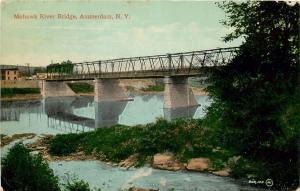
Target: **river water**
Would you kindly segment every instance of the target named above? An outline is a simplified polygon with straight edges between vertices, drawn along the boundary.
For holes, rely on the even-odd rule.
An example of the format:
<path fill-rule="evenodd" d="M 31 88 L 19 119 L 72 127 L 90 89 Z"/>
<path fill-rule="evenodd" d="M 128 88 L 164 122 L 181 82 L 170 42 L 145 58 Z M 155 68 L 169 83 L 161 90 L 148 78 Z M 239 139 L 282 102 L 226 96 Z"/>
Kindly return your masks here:
<path fill-rule="evenodd" d="M 157 94 L 140 96 L 132 95 L 131 94 L 132 100 L 128 101 L 106 102 L 97 103 L 92 96 L 76 97 L 67 97 L 49 98 L 40 100 L 20 101 L 2 101 L 1 110 L 1 134 L 12 135 L 18 133 L 52 134 L 89 131 L 93 130 L 96 128 L 103 128 L 118 124 L 127 125 L 131 125 L 144 124 L 156 121 L 157 118 L 164 117 L 171 120 L 172 119 L 180 117 L 187 117 L 200 118 L 205 115 L 204 109 L 211 103 L 207 96 L 195 96 L 200 105 L 199 107 L 183 108 L 175 110 L 169 110 L 163 109 L 163 95 Z"/>
<path fill-rule="evenodd" d="M 1 134 L 10 135 L 19 133 L 52 134 L 74 133 L 92 131 L 96 128 L 104 128 L 118 124 L 129 125 L 144 124 L 157 121 L 155 120 L 161 116 L 170 120 L 181 117 L 200 118 L 205 115 L 205 108 L 210 105 L 211 101 L 207 96 L 195 96 L 200 106 L 189 108 L 183 108 L 175 110 L 169 110 L 163 109 L 163 95 L 157 94 L 151 95 L 131 95 L 132 101 L 94 103 L 93 97 L 68 97 L 50 98 L 38 100 L 14 101 L 2 101 L 1 110 Z M 77 177 L 86 181 L 93 187 L 98 187 L 105 191 L 110 191 L 119 190 L 135 186 L 150 188 L 158 188 L 161 190 L 168 190 L 172 188 L 176 190 L 199 191 L 246 190 L 253 190 L 246 188 L 242 188 L 240 184 L 229 178 L 225 178 L 203 173 L 183 172 L 173 172 L 153 169 L 149 167 L 125 169 L 118 167 L 112 167 L 98 161 L 60 161 L 56 162 L 50 162 L 50 166 L 63 183 L 69 177 Z M 3 157 L 11 145 L 1 148 Z"/>

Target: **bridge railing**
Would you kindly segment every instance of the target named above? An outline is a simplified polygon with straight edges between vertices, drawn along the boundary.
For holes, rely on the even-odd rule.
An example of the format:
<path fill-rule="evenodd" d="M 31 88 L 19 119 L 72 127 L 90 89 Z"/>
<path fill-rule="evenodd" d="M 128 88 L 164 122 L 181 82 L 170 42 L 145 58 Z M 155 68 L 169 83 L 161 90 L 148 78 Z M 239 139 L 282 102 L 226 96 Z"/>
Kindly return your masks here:
<path fill-rule="evenodd" d="M 230 62 L 235 55 L 239 47 L 232 47 L 230 48 L 223 48 L 208 50 L 179 53 L 160 55 L 138 57 L 124 58 L 105 60 L 96 61 L 92 62 L 74 63 L 74 66 L 71 71 L 61 72 L 57 72 L 48 71 L 48 79 L 80 78 L 99 77 L 103 76 L 104 74 L 108 76 L 115 74 L 122 75 L 129 74 L 134 76 L 138 72 L 140 76 L 142 73 L 147 73 L 151 72 L 155 77 L 155 73 L 160 74 L 163 72 L 165 73 L 170 72 L 186 73 L 188 76 L 188 72 L 205 67 L 223 66 Z"/>

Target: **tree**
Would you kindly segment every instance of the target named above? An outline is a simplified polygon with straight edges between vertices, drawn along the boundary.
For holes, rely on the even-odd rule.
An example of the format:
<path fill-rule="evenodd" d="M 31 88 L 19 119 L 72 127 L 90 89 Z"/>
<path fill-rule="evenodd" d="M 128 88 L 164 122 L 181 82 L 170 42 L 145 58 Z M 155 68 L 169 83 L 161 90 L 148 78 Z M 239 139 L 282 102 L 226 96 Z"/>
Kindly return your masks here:
<path fill-rule="evenodd" d="M 38 155 L 32 156 L 27 148 L 22 144 L 15 144 L 9 151 L 6 157 L 2 158 L 2 164 L 1 175 L 8 185 L 13 186 L 14 190 L 21 191 L 25 191 L 29 190 L 34 191 L 41 191 L 39 190 L 48 191 L 59 191 L 60 189 L 57 177 L 53 175 L 53 170 L 49 167 L 47 162 L 43 160 L 42 156 Z"/>
<path fill-rule="evenodd" d="M 65 61 L 64 61 L 61 63 L 51 64 L 46 67 L 46 71 L 50 73 L 66 73 L 64 74 L 72 73 L 74 68 L 74 64 L 69 60 Z"/>
<path fill-rule="evenodd" d="M 10 149 L 7 155 L 2 159 L 1 180 L 1 185 L 4 189 L 8 190 L 25 191 L 58 191 L 62 190 L 67 191 L 102 191 L 98 188 L 91 189 L 88 183 L 82 180 L 76 178 L 68 179 L 66 183 L 63 183 L 61 187 L 59 185 L 58 177 L 54 175 L 53 170 L 49 166 L 47 162 L 43 159 L 41 155 L 31 155 L 30 150 L 25 147 L 22 143 L 17 143 Z"/>
<path fill-rule="evenodd" d="M 283 2 L 255 2 L 226 2 L 218 5 L 225 11 L 227 18 L 223 21 L 224 25 L 234 30 L 223 38 L 225 42 L 241 38 L 243 42 L 237 55 L 228 66 L 217 70 L 209 76 L 209 80 L 212 85 L 207 88 L 214 101 L 208 111 L 207 119 L 211 121 L 219 133 L 217 137 L 219 141 L 226 145 L 234 148 L 244 155 L 254 160 L 262 160 L 271 177 L 276 172 L 275 182 L 291 186 L 298 181 L 297 164 L 297 140 L 299 136 L 299 111 L 295 104 L 299 98 L 299 45 L 299 4 L 290 6 Z M 293 122 L 286 123 L 291 117 Z"/>

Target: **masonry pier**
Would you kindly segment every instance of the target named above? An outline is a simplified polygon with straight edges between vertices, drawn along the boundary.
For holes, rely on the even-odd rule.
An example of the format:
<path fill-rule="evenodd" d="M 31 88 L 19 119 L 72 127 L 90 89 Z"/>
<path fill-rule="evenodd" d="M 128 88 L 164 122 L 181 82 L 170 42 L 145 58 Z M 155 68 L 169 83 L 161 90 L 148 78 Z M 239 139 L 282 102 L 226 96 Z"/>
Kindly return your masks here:
<path fill-rule="evenodd" d="M 118 79 L 95 79 L 95 85 L 94 89 L 95 93 L 95 100 L 96 102 L 109 101 L 116 101 L 129 100 L 129 98 L 124 89 L 120 86 L 119 81 Z"/>
<path fill-rule="evenodd" d="M 164 108 L 173 108 L 188 107 L 197 106 L 199 105 L 196 100 L 193 93 L 188 84 L 188 77 L 165 77 L 164 80 L 165 85 L 164 96 Z"/>
<path fill-rule="evenodd" d="M 66 83 L 67 82 L 61 81 L 46 81 L 44 80 L 40 82 L 40 85 L 41 93 L 44 98 L 49 97 L 59 97 L 68 96 L 72 96 L 76 95 L 73 91 Z"/>

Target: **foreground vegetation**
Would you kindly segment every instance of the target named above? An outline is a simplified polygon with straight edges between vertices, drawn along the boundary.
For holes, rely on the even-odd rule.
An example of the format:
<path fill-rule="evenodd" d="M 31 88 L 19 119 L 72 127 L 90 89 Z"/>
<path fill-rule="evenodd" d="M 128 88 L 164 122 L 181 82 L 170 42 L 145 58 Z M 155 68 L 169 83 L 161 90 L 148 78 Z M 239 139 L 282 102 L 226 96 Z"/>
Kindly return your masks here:
<path fill-rule="evenodd" d="M 22 144 L 18 143 L 11 148 L 6 156 L 2 159 L 1 178 L 1 186 L 8 191 L 12 190 L 25 191 L 42 191 L 62 191 L 60 190 L 69 191 L 91 191 L 89 184 L 81 180 L 73 179 L 67 181 L 67 183 L 60 185 L 58 179 L 58 177 L 53 174 L 53 170 L 49 167 L 48 163 L 43 159 L 41 155 L 31 155 L 29 150 Z M 101 191 L 98 188 L 97 191 Z"/>
<path fill-rule="evenodd" d="M 75 82 L 77 83 L 68 83 L 68 86 L 76 93 L 93 93 L 94 91 L 94 86 L 90 84 L 82 82 L 78 83 L 80 82 Z"/>
<path fill-rule="evenodd" d="M 266 177 L 272 178 L 277 187 L 282 191 L 287 185 L 295 188 L 298 184 L 299 178 L 298 169 L 299 165 L 298 159 L 300 116 L 300 94 L 299 32 L 299 3 L 292 6 L 284 2 L 226 2 L 218 5 L 225 11 L 227 17 L 222 23 L 227 27 L 231 27 L 233 31 L 224 37 L 225 42 L 242 38 L 243 42 L 235 58 L 227 66 L 214 71 L 208 78 L 211 85 L 207 88 L 214 102 L 208 110 L 207 118 L 210 122 L 210 126 L 216 130 L 217 138 L 227 148 L 232 148 L 243 154 L 252 161 L 259 160 L 264 164 L 266 171 Z"/>
<path fill-rule="evenodd" d="M 234 150 L 222 147 L 222 144 L 215 142 L 215 135 L 213 129 L 209 128 L 205 122 L 201 120 L 178 120 L 170 122 L 160 118 L 156 123 L 152 123 L 145 125 L 140 125 L 132 127 L 122 126 L 116 126 L 109 128 L 100 128 L 92 132 L 76 134 L 71 134 L 57 135 L 49 141 L 50 153 L 57 156 L 64 156 L 82 150 L 88 155 L 92 154 L 97 156 L 97 158 L 103 161 L 110 161 L 118 163 L 126 159 L 132 155 L 137 155 L 137 160 L 136 166 L 141 166 L 152 161 L 152 156 L 158 153 L 170 152 L 174 154 L 175 158 L 184 163 L 192 158 L 201 157 L 208 157 L 212 162 L 212 169 L 219 170 L 228 167 L 233 170 L 232 175 L 239 178 L 250 176 L 254 177 L 263 176 L 264 171 L 261 166 L 260 162 L 253 162 L 241 156 L 238 164 L 233 164 L 231 159 L 239 154 Z"/>
<path fill-rule="evenodd" d="M 110 128 L 100 128 L 92 132 L 89 132 L 77 134 L 57 135 L 49 142 L 50 148 L 50 153 L 53 155 L 61 156 L 70 154 L 77 151 L 79 148 L 84 150 L 86 154 L 90 154 L 95 151 L 100 159 L 116 162 L 119 162 L 134 154 L 139 154 L 140 161 L 139 165 L 143 165 L 147 157 L 150 157 L 157 153 L 162 152 L 169 151 L 177 154 L 177 158 L 181 159 L 181 161 L 186 161 L 192 153 L 190 152 L 188 147 L 193 147 L 199 145 L 197 151 L 202 152 L 208 150 L 207 145 L 203 146 L 200 144 L 206 142 L 203 137 L 197 136 L 204 133 L 208 134 L 208 131 L 197 124 L 201 122 L 180 120 L 172 122 L 169 122 L 163 119 L 159 119 L 156 123 L 150 123 L 150 124 L 131 127 L 123 126 L 114 126 Z"/>
<path fill-rule="evenodd" d="M 14 96 L 18 94 L 40 94 L 40 89 L 38 88 L 1 88 L 1 97 L 9 97 Z"/>

